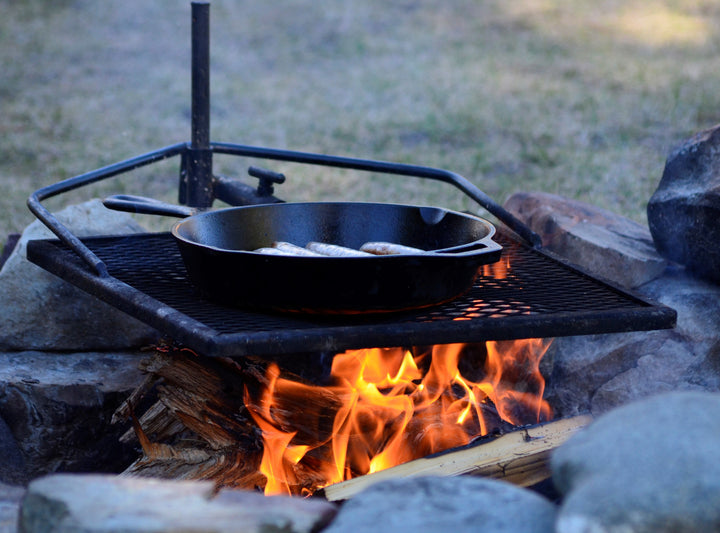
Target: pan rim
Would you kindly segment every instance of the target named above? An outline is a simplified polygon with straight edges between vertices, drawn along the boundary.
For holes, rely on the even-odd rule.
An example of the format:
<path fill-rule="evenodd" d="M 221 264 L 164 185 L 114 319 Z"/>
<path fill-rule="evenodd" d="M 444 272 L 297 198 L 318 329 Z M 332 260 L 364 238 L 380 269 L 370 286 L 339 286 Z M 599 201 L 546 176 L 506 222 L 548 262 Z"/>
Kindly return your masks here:
<path fill-rule="evenodd" d="M 252 250 L 231 249 L 204 243 L 180 234 L 181 227 L 190 220 L 201 218 L 219 217 L 223 213 L 273 208 L 282 210 L 285 206 L 294 208 L 306 206 L 310 207 L 325 206 L 339 207 L 348 206 L 358 207 L 369 206 L 375 207 L 380 206 L 399 209 L 430 209 L 445 213 L 443 217 L 450 215 L 473 220 L 480 223 L 486 230 L 485 235 L 473 241 L 459 246 L 479 245 L 492 243 L 499 247 L 492 239 L 497 231 L 495 225 L 488 220 L 475 214 L 462 212 L 438 206 L 381 202 L 351 201 L 307 201 L 303 202 L 285 202 L 261 204 L 242 206 L 234 206 L 207 211 L 190 216 L 175 223 L 171 229 L 171 233 L 175 239 L 188 245 L 225 254 L 258 257 L 270 257 L 278 259 L 306 262 L 306 261 L 329 260 L 340 262 L 377 260 L 388 261 L 418 257 L 425 259 L 437 258 L 462 257 L 487 253 L 485 248 L 462 252 L 434 252 L 430 250 L 422 254 L 402 254 L 336 257 L 332 256 L 290 256 L 272 255 Z"/>

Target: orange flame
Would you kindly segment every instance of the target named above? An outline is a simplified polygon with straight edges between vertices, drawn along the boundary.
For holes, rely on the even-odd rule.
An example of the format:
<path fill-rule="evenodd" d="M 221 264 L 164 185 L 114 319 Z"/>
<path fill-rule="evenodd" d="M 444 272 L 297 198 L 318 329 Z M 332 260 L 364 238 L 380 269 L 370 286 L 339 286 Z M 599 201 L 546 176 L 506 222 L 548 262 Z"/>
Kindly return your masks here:
<path fill-rule="evenodd" d="M 553 416 L 550 407 L 543 399 L 544 381 L 539 371 L 539 363 L 550 343 L 539 339 L 489 343 L 484 346 L 457 344 L 434 346 L 432 351 L 416 354 L 402 348 L 353 350 L 336 355 L 331 368 L 332 385 L 325 387 L 302 384 L 282 377 L 276 364 L 268 368 L 268 387 L 253 399 L 246 390 L 245 403 L 262 432 L 264 447 L 260 470 L 267 478 L 265 494 L 309 494 L 322 487 L 361 475 L 374 472 L 443 450 L 467 444 L 474 438 L 487 434 L 504 421 L 515 426 L 549 420 Z M 475 382 L 460 373 L 461 354 L 469 351 L 484 358 L 483 368 L 469 368 L 470 372 L 479 374 Z M 316 439 L 308 438 L 308 428 L 292 427 L 299 416 L 306 423 L 310 419 L 318 429 Z M 323 413 L 319 411 L 329 411 L 333 422 L 326 432 L 321 429 Z M 293 399 L 300 414 L 288 413 L 288 396 Z"/>
<path fill-rule="evenodd" d="M 500 260 L 493 263 L 486 264 L 482 266 L 482 275 L 486 277 L 497 279 L 506 279 L 510 268 L 510 260 L 509 256 L 503 256 Z"/>

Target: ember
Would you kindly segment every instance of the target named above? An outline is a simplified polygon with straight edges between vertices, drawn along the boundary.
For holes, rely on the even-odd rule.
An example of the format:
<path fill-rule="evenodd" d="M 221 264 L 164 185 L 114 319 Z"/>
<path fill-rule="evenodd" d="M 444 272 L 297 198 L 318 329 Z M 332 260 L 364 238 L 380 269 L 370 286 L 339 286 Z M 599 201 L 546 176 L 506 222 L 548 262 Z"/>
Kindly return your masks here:
<path fill-rule="evenodd" d="M 393 466 L 434 453 L 467 444 L 476 437 L 488 434 L 503 424 L 522 425 L 549 420 L 552 416 L 550 407 L 542 398 L 545 383 L 537 367 L 550 343 L 537 339 L 508 342 L 487 342 L 483 351 L 484 363 L 477 369 L 469 369 L 479 376 L 463 376 L 459 368 L 467 351 L 471 360 L 478 360 L 478 346 L 461 344 L 437 345 L 429 351 L 410 351 L 399 348 L 353 350 L 336 355 L 332 363 L 331 382 L 327 387 L 304 384 L 280 377 L 280 370 L 275 364 L 268 367 L 266 387 L 254 395 L 245 388 L 245 403 L 262 432 L 264 448 L 260 470 L 267 478 L 265 494 L 309 494 L 322 487 Z M 307 430 L 309 426 L 317 428 L 317 435 Z M 314 414 L 311 407 L 324 406 Z M 286 412 L 292 404 L 296 412 Z"/>

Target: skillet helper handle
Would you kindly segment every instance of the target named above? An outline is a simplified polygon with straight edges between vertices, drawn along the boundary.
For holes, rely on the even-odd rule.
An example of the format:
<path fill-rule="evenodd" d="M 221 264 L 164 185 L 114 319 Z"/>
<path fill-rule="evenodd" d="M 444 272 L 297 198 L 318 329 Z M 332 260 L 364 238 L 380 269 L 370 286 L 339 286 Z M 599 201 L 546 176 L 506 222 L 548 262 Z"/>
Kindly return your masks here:
<path fill-rule="evenodd" d="M 286 178 L 284 174 L 275 172 L 270 170 L 254 166 L 250 166 L 248 169 L 248 175 L 258 178 L 259 182 L 257 189 L 258 196 L 270 196 L 274 194 L 274 184 L 280 184 L 284 183 Z"/>
<path fill-rule="evenodd" d="M 488 254 L 502 250 L 502 246 L 493 239 L 493 235 L 490 235 L 470 243 L 448 248 L 428 251 L 429 254 L 452 255 L 461 256 L 474 254 L 479 251 L 483 251 Z"/>
<path fill-rule="evenodd" d="M 184 218 L 192 216 L 198 213 L 198 209 L 189 207 L 166 203 L 150 198 L 131 195 L 114 195 L 104 199 L 102 204 L 106 207 L 113 210 L 141 214 L 145 214 L 169 216 Z"/>

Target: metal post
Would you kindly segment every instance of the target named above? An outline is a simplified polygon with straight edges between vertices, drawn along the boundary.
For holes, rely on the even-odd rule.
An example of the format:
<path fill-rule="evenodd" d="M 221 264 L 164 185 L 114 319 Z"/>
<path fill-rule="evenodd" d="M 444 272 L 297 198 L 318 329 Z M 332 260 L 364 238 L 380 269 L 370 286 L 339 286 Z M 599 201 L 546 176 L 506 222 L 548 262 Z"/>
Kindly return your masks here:
<path fill-rule="evenodd" d="M 193 1 L 191 5 L 192 9 L 192 76 L 191 97 L 192 101 L 191 118 L 191 144 L 184 162 L 184 169 L 181 173 L 180 202 L 190 206 L 203 208 L 211 206 L 214 198 L 212 187 L 212 153 L 210 146 L 210 43 L 209 15 L 210 1 Z"/>

